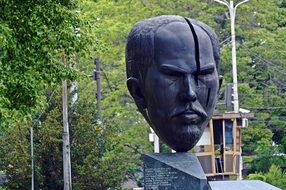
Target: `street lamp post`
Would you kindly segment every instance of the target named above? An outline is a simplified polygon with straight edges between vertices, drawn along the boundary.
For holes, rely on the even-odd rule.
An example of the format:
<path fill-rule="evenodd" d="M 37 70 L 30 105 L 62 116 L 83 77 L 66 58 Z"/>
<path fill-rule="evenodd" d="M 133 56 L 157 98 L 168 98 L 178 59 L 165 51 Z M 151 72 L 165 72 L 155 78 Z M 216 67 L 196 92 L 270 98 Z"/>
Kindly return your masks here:
<path fill-rule="evenodd" d="M 232 63 L 233 81 L 233 94 L 234 112 L 237 113 L 239 112 L 239 103 L 238 96 L 237 77 L 237 72 L 236 55 L 236 51 L 235 32 L 235 22 L 236 10 L 238 6 L 249 1 L 250 0 L 245 0 L 241 2 L 234 6 L 233 0 L 230 0 L 230 2 L 228 2 L 225 0 L 214 0 L 214 1 L 222 4 L 228 7 L 230 15 L 231 25 L 231 32 L 232 50 Z"/>
<path fill-rule="evenodd" d="M 237 72 L 236 55 L 236 51 L 235 32 L 235 21 L 236 11 L 237 7 L 244 3 L 248 2 L 250 0 L 244 0 L 240 2 L 236 5 L 234 6 L 233 0 L 230 0 L 230 2 L 228 2 L 225 0 L 214 0 L 214 1 L 222 4 L 228 7 L 230 15 L 231 25 L 231 30 L 232 50 L 232 62 L 233 82 L 233 98 L 234 108 L 234 112 L 237 113 L 239 112 L 238 90 L 237 83 Z M 242 180 L 242 174 L 243 162 L 241 154 L 242 152 L 241 147 L 240 150 L 240 156 L 239 172 L 239 177 L 238 179 Z"/>

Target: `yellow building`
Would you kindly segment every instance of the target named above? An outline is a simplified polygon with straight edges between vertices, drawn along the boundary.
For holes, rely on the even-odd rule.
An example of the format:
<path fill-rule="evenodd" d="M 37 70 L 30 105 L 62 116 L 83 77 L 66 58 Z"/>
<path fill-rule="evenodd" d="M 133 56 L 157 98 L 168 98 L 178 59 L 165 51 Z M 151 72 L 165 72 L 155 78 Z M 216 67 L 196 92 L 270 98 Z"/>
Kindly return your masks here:
<path fill-rule="evenodd" d="M 195 151 L 198 158 L 207 177 L 218 179 L 223 179 L 230 176 L 239 176 L 242 169 L 241 166 L 240 155 L 241 157 L 241 142 L 242 128 L 247 127 L 248 123 L 247 118 L 253 117 L 253 114 L 247 113 L 226 113 L 222 114 L 214 114 L 203 134 L 202 137 L 195 147 Z"/>

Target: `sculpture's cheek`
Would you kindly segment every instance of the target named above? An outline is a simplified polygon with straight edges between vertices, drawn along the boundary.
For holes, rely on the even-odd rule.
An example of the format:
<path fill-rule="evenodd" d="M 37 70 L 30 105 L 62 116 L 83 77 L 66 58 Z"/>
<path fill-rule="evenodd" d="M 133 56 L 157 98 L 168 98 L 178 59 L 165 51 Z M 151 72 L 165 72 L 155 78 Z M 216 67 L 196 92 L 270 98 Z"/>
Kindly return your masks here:
<path fill-rule="evenodd" d="M 171 109 L 176 103 L 176 99 L 179 89 L 180 81 L 179 79 L 171 78 L 163 74 L 162 74 L 157 70 L 151 67 L 147 75 L 145 83 L 145 90 L 147 102 L 149 104 L 153 104 L 151 105 L 158 108 L 156 109 Z"/>
<path fill-rule="evenodd" d="M 198 88 L 197 92 L 198 96 L 199 94 L 198 99 L 200 103 L 205 109 L 207 113 L 210 113 L 210 109 L 213 109 L 214 105 L 216 101 L 217 97 L 218 86 L 219 86 L 217 78 L 214 76 L 210 77 L 209 77 L 199 80 L 198 84 Z"/>

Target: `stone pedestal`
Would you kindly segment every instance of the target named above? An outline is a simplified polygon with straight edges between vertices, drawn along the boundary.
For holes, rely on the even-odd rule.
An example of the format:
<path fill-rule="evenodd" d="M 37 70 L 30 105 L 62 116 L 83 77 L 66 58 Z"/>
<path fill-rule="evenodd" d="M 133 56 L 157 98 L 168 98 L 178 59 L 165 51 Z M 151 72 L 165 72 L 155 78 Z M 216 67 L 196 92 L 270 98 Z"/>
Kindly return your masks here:
<path fill-rule="evenodd" d="M 156 153 L 152 154 L 143 155 L 144 167 L 144 190 L 210 190 L 207 179 L 201 166 L 197 158 L 194 154 L 186 153 Z"/>

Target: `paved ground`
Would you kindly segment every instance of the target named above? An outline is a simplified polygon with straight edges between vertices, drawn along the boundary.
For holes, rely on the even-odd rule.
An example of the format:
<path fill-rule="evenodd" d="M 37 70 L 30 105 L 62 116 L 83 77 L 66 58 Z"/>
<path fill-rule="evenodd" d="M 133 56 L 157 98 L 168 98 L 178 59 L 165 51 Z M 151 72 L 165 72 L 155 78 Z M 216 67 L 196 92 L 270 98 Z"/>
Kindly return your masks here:
<path fill-rule="evenodd" d="M 212 190 L 282 190 L 280 189 L 267 183 L 257 180 L 242 180 L 240 181 L 213 181 L 209 182 L 210 185 Z"/>

